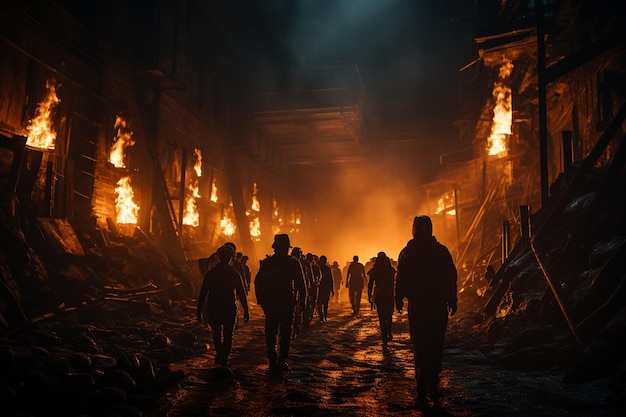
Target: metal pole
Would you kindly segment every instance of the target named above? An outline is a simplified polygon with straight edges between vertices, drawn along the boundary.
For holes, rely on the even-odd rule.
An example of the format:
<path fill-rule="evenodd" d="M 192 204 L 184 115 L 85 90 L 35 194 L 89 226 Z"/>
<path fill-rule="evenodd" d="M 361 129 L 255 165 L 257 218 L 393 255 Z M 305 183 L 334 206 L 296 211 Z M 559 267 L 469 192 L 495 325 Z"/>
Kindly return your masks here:
<path fill-rule="evenodd" d="M 545 49 L 544 28 L 544 17 L 542 1 L 538 1 L 536 6 L 537 22 L 537 52 L 538 58 L 537 63 L 538 85 L 539 121 L 539 135 L 540 157 L 540 178 L 542 203 L 542 207 L 546 206 L 549 195 L 548 180 L 548 159 L 547 116 L 546 89 Z"/>

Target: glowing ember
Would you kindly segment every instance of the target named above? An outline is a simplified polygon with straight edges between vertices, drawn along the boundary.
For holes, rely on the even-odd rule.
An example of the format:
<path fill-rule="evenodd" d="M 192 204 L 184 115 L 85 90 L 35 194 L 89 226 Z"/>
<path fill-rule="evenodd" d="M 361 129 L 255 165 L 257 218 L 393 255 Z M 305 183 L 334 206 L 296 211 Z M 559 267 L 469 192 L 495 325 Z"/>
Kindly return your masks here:
<path fill-rule="evenodd" d="M 213 180 L 211 188 L 211 195 L 210 200 L 213 202 L 217 202 L 218 200 L 217 191 L 217 187 L 216 182 L 217 181 Z"/>
<path fill-rule="evenodd" d="M 506 143 L 507 135 L 511 135 L 512 119 L 512 99 L 511 88 L 505 85 L 514 67 L 511 61 L 505 58 L 503 64 L 500 68 L 498 81 L 494 82 L 494 87 L 492 92 L 495 102 L 493 122 L 490 135 L 488 139 L 488 155 L 498 155 L 507 151 Z"/>
<path fill-rule="evenodd" d="M 130 177 L 127 176 L 120 179 L 117 183 L 118 187 L 114 188 L 117 194 L 116 203 L 116 220 L 118 224 L 136 224 L 137 222 L 139 206 L 133 202 L 134 193 L 130 183 Z"/>
<path fill-rule="evenodd" d="M 53 81 L 48 80 L 46 83 L 46 88 L 48 92 L 46 97 L 37 107 L 35 118 L 31 120 L 27 128 L 28 134 L 26 145 L 42 149 L 55 149 L 56 132 L 52 128 L 52 122 L 51 118 L 53 109 L 60 101 L 56 94 L 56 89 Z"/>
<path fill-rule="evenodd" d="M 196 157 L 196 161 L 194 165 L 194 169 L 198 178 L 202 176 L 202 157 L 201 150 L 196 148 L 194 151 L 194 156 Z"/>
<path fill-rule="evenodd" d="M 116 130 L 116 137 L 111 149 L 109 158 L 109 162 L 118 168 L 125 168 L 125 151 L 126 147 L 132 146 L 136 145 L 132 138 L 133 132 L 128 130 L 126 120 L 121 116 L 117 116 L 114 127 Z"/>

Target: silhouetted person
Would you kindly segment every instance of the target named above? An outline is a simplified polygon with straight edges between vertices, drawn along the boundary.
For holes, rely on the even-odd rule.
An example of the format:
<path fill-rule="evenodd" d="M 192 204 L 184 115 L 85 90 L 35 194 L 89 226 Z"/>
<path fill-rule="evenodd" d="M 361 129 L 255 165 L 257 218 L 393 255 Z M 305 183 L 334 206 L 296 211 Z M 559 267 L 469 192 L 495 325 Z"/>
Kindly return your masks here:
<path fill-rule="evenodd" d="M 363 288 L 364 288 L 366 280 L 365 269 L 363 264 L 359 263 L 359 258 L 356 254 L 353 258 L 353 262 L 349 265 L 346 278 L 346 285 L 349 289 L 349 296 L 354 315 L 360 311 L 360 306 Z"/>
<path fill-rule="evenodd" d="M 343 277 L 342 272 L 337 261 L 334 261 L 331 267 L 331 271 L 333 276 L 334 288 L 334 292 L 333 297 L 336 302 L 339 302 L 339 298 L 341 286 L 343 282 Z"/>
<path fill-rule="evenodd" d="M 368 300 L 372 305 L 376 305 L 382 338 L 383 348 L 387 347 L 388 342 L 392 340 L 392 320 L 394 308 L 395 280 L 396 271 L 393 267 L 389 259 L 384 252 L 379 252 L 374 264 L 372 268 L 369 272 L 368 295 Z"/>
<path fill-rule="evenodd" d="M 250 268 L 247 264 L 249 257 L 245 255 L 243 255 L 241 259 L 241 261 L 244 273 L 244 283 L 246 287 L 247 292 L 249 292 L 251 287 L 251 272 Z"/>
<path fill-rule="evenodd" d="M 287 361 L 289 353 L 295 305 L 297 301 L 306 299 L 306 290 L 302 270 L 298 261 L 289 255 L 288 251 L 291 246 L 288 234 L 277 234 L 274 239 L 273 247 L 275 254 L 266 258 L 260 262 L 260 268 L 255 279 L 255 290 L 257 299 L 265 314 L 265 335 L 270 371 L 273 375 L 289 368 Z M 277 353 L 277 337 L 279 340 Z"/>
<path fill-rule="evenodd" d="M 327 321 L 328 307 L 331 295 L 334 295 L 334 283 L 331 269 L 328 265 L 326 256 L 323 255 L 319 257 L 318 266 L 320 270 L 320 279 L 318 287 L 318 315 L 321 322 Z"/>
<path fill-rule="evenodd" d="M 300 333 L 301 327 L 303 320 L 304 312 L 307 300 L 298 300 L 295 304 L 294 311 L 294 319 L 292 333 L 292 339 L 295 339 Z M 307 287 L 307 294 L 308 292 L 308 288 L 307 271 L 309 272 L 308 276 L 311 276 L 310 269 L 307 264 L 302 253 L 301 248 L 297 247 L 293 247 L 291 252 L 291 256 L 298 261 L 302 270 L 304 278 L 305 284 Z"/>
<path fill-rule="evenodd" d="M 320 269 L 317 263 L 317 256 L 311 253 L 306 253 L 305 259 L 311 270 L 311 275 L 308 287 L 307 288 L 308 299 L 303 322 L 306 326 L 310 325 L 318 305 L 317 298 L 318 300 L 318 288 L 321 275 Z"/>
<path fill-rule="evenodd" d="M 432 222 L 428 216 L 415 216 L 412 231 L 413 238 L 399 254 L 396 287 L 396 306 L 398 313 L 402 311 L 404 298 L 408 299 L 408 307 L 410 334 L 414 347 L 414 359 L 418 402 L 423 403 L 429 398 L 434 401 L 439 400 L 439 374 L 441 370 L 445 334 L 449 315 L 454 315 L 457 309 L 457 271 L 448 249 L 432 236 Z"/>
<path fill-rule="evenodd" d="M 197 314 L 198 321 L 202 323 L 208 322 L 211 327 L 216 354 L 215 362 L 222 366 L 227 366 L 229 357 L 232 347 L 233 336 L 237 314 L 237 299 L 240 303 L 244 314 L 244 322 L 249 321 L 249 313 L 246 295 L 243 282 L 240 275 L 236 272 L 230 264 L 234 253 L 230 248 L 223 246 L 216 251 L 220 262 L 205 274 L 201 289 L 198 297 Z"/>

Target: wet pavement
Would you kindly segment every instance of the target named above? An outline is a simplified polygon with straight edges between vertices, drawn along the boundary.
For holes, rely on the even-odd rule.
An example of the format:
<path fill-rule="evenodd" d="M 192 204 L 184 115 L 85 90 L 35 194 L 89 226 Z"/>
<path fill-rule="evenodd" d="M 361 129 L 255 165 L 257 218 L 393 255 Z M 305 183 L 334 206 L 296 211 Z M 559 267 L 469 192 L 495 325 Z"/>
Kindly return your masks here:
<path fill-rule="evenodd" d="M 155 409 L 147 415 L 151 417 L 228 416 L 465 416 L 558 416 L 562 417 L 625 416 L 626 411 L 611 399 L 611 382 L 600 380 L 585 384 L 570 384 L 562 382 L 564 370 L 532 372 L 513 371 L 491 366 L 469 334 L 460 335 L 467 329 L 454 328 L 463 321 L 451 322 L 450 333 L 454 343 L 445 350 L 441 386 L 443 397 L 441 403 L 418 407 L 415 403 L 415 385 L 411 346 L 406 312 L 394 315 L 394 339 L 385 353 L 382 348 L 376 314 L 365 301 L 359 315 L 353 315 L 348 301 L 342 297 L 340 303 L 331 303 L 327 322 L 319 323 L 316 316 L 311 324 L 292 344 L 290 359 L 291 370 L 280 376 L 269 375 L 263 339 L 263 313 L 259 306 L 251 302 L 251 320 L 247 323 L 240 322 L 236 330 L 229 369 L 215 367 L 212 347 L 201 358 L 189 359 L 173 364 L 171 369 L 184 371 L 185 378 L 164 396 Z M 197 336 L 210 344 L 209 330 Z"/>

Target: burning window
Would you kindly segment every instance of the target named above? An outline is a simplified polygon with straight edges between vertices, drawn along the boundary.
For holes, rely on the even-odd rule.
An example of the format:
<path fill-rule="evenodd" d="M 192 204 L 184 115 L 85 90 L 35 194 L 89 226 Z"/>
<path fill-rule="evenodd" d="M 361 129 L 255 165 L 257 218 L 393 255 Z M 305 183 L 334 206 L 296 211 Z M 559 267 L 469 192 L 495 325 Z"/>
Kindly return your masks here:
<path fill-rule="evenodd" d="M 258 189 L 257 185 L 255 182 L 253 185 L 251 208 L 250 210 L 246 212 L 249 219 L 249 225 L 250 233 L 251 237 L 256 240 L 260 240 L 261 233 L 260 218 L 260 203 L 257 197 Z"/>
<path fill-rule="evenodd" d="M 236 230 L 235 222 L 233 220 L 233 212 L 234 212 L 232 200 L 228 208 L 222 207 L 222 218 L 220 224 L 220 231 L 222 235 L 228 238 L 234 235 Z"/>
<path fill-rule="evenodd" d="M 116 222 L 119 224 L 136 224 L 138 220 L 138 215 L 139 207 L 134 201 L 134 192 L 131 183 L 130 175 L 125 175 L 118 181 L 115 190 L 117 196 L 115 200 L 116 214 Z M 112 145 L 109 156 L 109 162 L 117 168 L 126 168 L 126 148 L 136 145 L 132 138 L 133 133 L 129 128 L 126 120 L 123 116 L 117 115 L 114 126 L 116 132 L 116 136 Z"/>
<path fill-rule="evenodd" d="M 183 225 L 189 225 L 193 227 L 199 227 L 199 212 L 198 212 L 196 199 L 200 199 L 198 180 L 202 173 L 202 155 L 200 149 L 195 149 L 193 154 L 195 158 L 194 168 L 195 178 L 192 179 L 188 188 L 188 192 L 185 201 L 183 220 Z"/>
<path fill-rule="evenodd" d="M 514 66 L 511 60 L 505 59 L 499 70 L 498 80 L 494 84 L 492 94 L 495 101 L 493 121 L 490 135 L 488 139 L 488 155 L 502 155 L 506 153 L 507 149 L 507 137 L 511 135 L 512 131 L 512 98 L 511 89 L 507 84 Z"/>
<path fill-rule="evenodd" d="M 55 107 L 60 101 L 56 93 L 55 80 L 48 80 L 46 83 L 47 95 L 37 107 L 35 116 L 30 122 L 27 128 L 28 134 L 26 145 L 36 148 L 43 149 L 55 149 L 56 134 L 52 126 L 52 113 Z"/>

